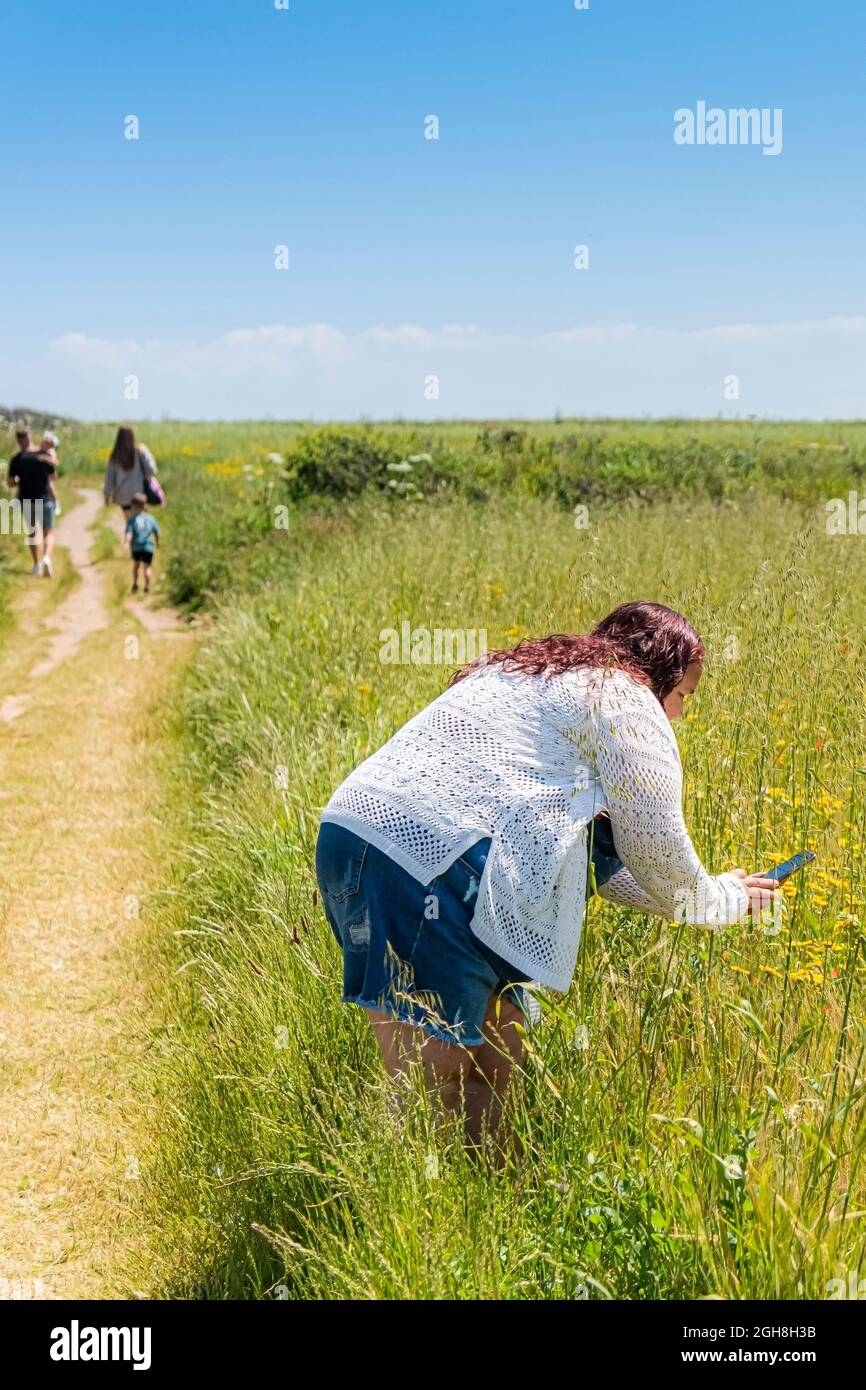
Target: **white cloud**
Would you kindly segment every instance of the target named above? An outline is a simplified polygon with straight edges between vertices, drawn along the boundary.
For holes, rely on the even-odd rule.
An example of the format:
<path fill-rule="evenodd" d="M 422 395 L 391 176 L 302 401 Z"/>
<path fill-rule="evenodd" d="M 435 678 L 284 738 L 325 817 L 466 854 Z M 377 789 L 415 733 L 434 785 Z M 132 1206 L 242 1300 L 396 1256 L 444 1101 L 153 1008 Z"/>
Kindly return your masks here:
<path fill-rule="evenodd" d="M 720 325 L 692 330 L 646 327 L 630 322 L 598 323 L 534 335 L 491 331 L 475 325 L 448 325 L 434 330 L 418 325 L 376 325 L 351 333 L 329 324 L 273 325 L 234 329 L 207 341 L 91 337 L 78 330 L 54 338 L 40 356 L 3 362 L 4 395 L 86 418 L 173 415 L 203 418 L 276 417 L 350 419 L 358 416 L 424 418 L 552 415 L 555 410 L 574 415 L 702 415 L 731 414 L 800 417 L 855 417 L 864 413 L 865 317 L 837 317 L 784 323 Z M 140 379 L 140 401 L 126 402 L 123 381 L 132 372 Z M 439 377 L 439 400 L 427 401 L 424 384 L 431 375 Z M 740 381 L 739 400 L 725 399 L 725 381 L 733 375 Z"/>

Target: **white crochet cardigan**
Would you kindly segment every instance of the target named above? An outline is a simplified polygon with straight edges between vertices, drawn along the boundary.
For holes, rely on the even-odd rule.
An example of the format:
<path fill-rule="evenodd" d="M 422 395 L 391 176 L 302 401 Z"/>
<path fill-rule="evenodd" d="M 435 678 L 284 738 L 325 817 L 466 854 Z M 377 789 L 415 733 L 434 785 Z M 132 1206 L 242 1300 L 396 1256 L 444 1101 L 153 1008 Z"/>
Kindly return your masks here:
<path fill-rule="evenodd" d="M 689 923 L 717 926 L 745 918 L 750 900 L 738 879 L 730 874 L 708 875 L 695 851 L 682 816 L 682 770 L 677 742 L 665 713 L 652 692 L 622 671 L 584 668 L 548 678 L 505 671 L 497 664 L 478 668 L 432 701 L 344 780 L 325 807 L 321 820 L 339 823 L 374 844 L 423 884 L 430 884 L 479 838 L 492 837 L 471 926 L 477 937 L 531 979 L 557 990 L 567 990 L 574 972 L 585 906 L 588 823 L 600 809 L 609 812 L 617 851 L 625 866 L 600 891 L 606 899 Z"/>

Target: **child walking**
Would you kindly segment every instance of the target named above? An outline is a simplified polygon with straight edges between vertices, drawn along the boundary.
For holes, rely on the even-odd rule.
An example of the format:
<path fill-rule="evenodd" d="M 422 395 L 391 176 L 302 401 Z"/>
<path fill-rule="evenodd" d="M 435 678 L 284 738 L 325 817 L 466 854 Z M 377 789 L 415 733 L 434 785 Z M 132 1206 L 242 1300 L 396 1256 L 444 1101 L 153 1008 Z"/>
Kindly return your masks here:
<path fill-rule="evenodd" d="M 134 494 L 131 500 L 131 512 L 125 528 L 125 544 L 133 562 L 133 574 L 132 593 L 138 592 L 139 569 L 143 566 L 144 574 L 144 592 L 149 593 L 155 549 L 159 542 L 159 525 L 147 510 L 147 498 L 143 492 Z"/>

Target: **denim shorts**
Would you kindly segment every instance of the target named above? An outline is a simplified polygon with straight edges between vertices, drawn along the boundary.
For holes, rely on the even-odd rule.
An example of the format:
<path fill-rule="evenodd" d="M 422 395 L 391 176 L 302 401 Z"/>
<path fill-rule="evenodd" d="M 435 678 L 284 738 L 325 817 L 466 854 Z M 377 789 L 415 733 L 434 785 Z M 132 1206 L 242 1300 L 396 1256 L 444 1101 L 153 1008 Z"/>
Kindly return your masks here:
<path fill-rule="evenodd" d="M 22 524 L 30 531 L 40 527 L 44 533 L 53 530 L 55 505 L 54 500 L 32 499 L 21 499 Z"/>
<path fill-rule="evenodd" d="M 326 917 L 343 955 L 343 1002 L 381 1011 L 395 1018 L 418 1025 L 437 1038 L 456 1045 L 474 1047 L 484 1042 L 483 1023 L 492 994 L 502 994 L 520 1008 L 527 1026 L 538 1020 L 538 1005 L 520 985 L 527 977 L 476 937 L 470 925 L 490 839 L 482 839 L 466 851 L 444 873 L 425 886 L 373 845 L 341 825 L 326 821 L 320 825 L 316 848 L 316 873 Z M 620 867 L 610 835 L 594 830 L 592 856 L 597 887 Z"/>
<path fill-rule="evenodd" d="M 597 815 L 587 828 L 588 844 L 587 886 L 586 893 L 587 899 L 623 866 L 623 861 L 617 856 L 610 820 L 606 812 Z"/>

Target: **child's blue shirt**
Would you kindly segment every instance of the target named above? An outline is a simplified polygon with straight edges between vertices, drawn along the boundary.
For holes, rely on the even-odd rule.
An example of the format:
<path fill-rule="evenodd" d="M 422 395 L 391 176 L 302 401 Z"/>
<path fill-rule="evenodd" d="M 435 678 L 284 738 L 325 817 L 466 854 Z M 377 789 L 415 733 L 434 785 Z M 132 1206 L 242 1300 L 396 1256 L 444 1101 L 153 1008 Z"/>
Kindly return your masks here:
<path fill-rule="evenodd" d="M 125 531 L 131 535 L 131 547 L 133 551 L 143 551 L 153 555 L 155 548 L 154 536 L 159 534 L 159 527 L 153 516 L 146 512 L 132 514 L 126 524 Z"/>

